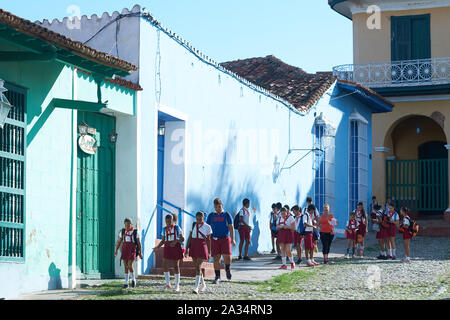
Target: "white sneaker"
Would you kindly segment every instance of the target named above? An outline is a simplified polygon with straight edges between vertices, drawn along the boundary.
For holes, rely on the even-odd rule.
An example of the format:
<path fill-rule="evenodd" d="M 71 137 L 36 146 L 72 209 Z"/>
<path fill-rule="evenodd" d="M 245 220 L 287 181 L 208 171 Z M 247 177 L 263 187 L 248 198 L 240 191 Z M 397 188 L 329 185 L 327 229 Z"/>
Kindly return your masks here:
<path fill-rule="evenodd" d="M 206 284 L 204 284 L 200 287 L 200 291 L 203 292 L 207 289 L 207 288 Z"/>
<path fill-rule="evenodd" d="M 180 291 L 180 287 L 178 285 L 175 287 L 175 291 L 178 292 Z"/>
<path fill-rule="evenodd" d="M 199 288 L 195 288 L 193 291 L 193 293 L 198 294 L 199 294 Z"/>
<path fill-rule="evenodd" d="M 349 259 L 350 257 L 347 253 L 344 257 L 345 259 Z"/>
<path fill-rule="evenodd" d="M 170 290 L 172 287 L 170 283 L 165 286 L 165 290 Z"/>

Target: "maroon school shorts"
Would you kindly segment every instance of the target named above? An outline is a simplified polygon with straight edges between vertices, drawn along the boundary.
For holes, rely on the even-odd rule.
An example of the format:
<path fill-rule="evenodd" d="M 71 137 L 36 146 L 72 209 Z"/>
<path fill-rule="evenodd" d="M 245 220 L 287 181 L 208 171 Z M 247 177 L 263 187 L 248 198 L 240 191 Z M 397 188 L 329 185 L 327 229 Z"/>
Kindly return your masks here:
<path fill-rule="evenodd" d="M 215 238 L 212 238 L 211 243 L 211 250 L 212 256 L 223 255 L 231 255 L 231 239 L 228 235 L 227 237 L 214 239 Z"/>
<path fill-rule="evenodd" d="M 251 232 L 250 227 L 246 226 L 239 226 L 239 230 L 238 228 L 240 239 L 242 240 L 246 240 L 250 241 L 251 236 Z"/>
<path fill-rule="evenodd" d="M 295 231 L 294 232 L 294 241 L 295 245 L 301 244 L 304 238 L 304 236 L 299 233 Z"/>
<path fill-rule="evenodd" d="M 304 237 L 304 249 L 307 250 L 314 250 L 315 246 L 313 233 L 311 231 L 310 233 L 306 233 Z"/>

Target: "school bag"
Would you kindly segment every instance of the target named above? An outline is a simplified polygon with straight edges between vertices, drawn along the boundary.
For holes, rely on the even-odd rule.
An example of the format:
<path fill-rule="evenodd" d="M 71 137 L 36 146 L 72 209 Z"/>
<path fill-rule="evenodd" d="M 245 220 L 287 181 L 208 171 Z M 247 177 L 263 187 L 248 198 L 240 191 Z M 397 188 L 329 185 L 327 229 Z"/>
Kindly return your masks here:
<path fill-rule="evenodd" d="M 300 219 L 300 222 L 298 226 L 297 231 L 300 235 L 305 235 L 305 229 L 304 222 L 303 217 L 304 219 L 304 215 L 303 213 Z"/>
<path fill-rule="evenodd" d="M 409 227 L 406 231 L 408 231 L 410 235 L 414 237 L 415 236 L 418 234 L 419 230 L 419 226 L 416 221 L 408 217 L 408 218 L 410 222 Z"/>
<path fill-rule="evenodd" d="M 137 242 L 137 229 L 134 229 L 132 235 L 132 241 L 136 246 L 136 256 L 139 256 L 141 253 L 141 249 L 138 243 Z M 125 234 L 126 228 L 122 229 L 122 237 Z"/>
<path fill-rule="evenodd" d="M 239 211 L 234 218 L 233 225 L 234 223 L 234 229 L 237 229 L 235 230 L 239 229 L 240 221 L 240 216 Z"/>

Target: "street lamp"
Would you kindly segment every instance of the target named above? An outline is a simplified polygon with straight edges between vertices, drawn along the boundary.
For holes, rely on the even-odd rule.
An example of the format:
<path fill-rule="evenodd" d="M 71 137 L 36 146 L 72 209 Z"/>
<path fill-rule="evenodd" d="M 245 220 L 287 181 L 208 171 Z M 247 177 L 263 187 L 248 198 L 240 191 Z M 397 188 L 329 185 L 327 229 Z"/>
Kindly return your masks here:
<path fill-rule="evenodd" d="M 7 118 L 12 106 L 4 94 L 4 92 L 8 91 L 4 86 L 4 80 L 0 80 L 0 128 L 3 129 Z"/>

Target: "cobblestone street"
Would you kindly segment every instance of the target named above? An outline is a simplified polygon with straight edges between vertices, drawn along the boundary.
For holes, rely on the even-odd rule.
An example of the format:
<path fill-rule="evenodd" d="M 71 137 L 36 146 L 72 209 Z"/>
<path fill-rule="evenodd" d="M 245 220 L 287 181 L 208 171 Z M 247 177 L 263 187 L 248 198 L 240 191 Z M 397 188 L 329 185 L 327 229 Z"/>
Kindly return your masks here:
<path fill-rule="evenodd" d="M 207 291 L 197 296 L 191 293 L 194 285 L 194 279 L 181 279 L 181 292 L 163 291 L 163 278 L 156 279 L 138 280 L 138 288 L 122 290 L 122 281 L 118 280 L 96 285 L 92 285 L 76 291 L 52 292 L 23 296 L 22 299 L 127 299 L 144 300 L 148 299 L 198 300 L 228 300 L 249 299 L 253 300 L 282 299 L 320 300 L 325 299 L 389 300 L 420 299 L 450 299 L 450 242 L 449 238 L 428 238 L 418 237 L 413 240 L 411 246 L 412 260 L 410 264 L 401 263 L 400 259 L 403 255 L 402 240 L 397 238 L 397 254 L 399 258 L 394 261 L 377 260 L 378 247 L 373 240 L 373 233 L 368 236 L 369 242 L 364 259 L 344 259 L 343 254 L 346 244 L 345 240 L 337 240 L 332 248 L 332 264 L 311 268 L 302 265 L 294 271 L 279 270 L 279 262 L 273 262 L 273 255 L 261 255 L 245 266 L 243 262 L 233 263 L 234 277 L 232 282 L 223 281 L 220 285 L 213 285 L 209 280 Z M 315 259 L 321 263 L 321 258 Z M 320 257 L 321 253 L 315 255 Z"/>

